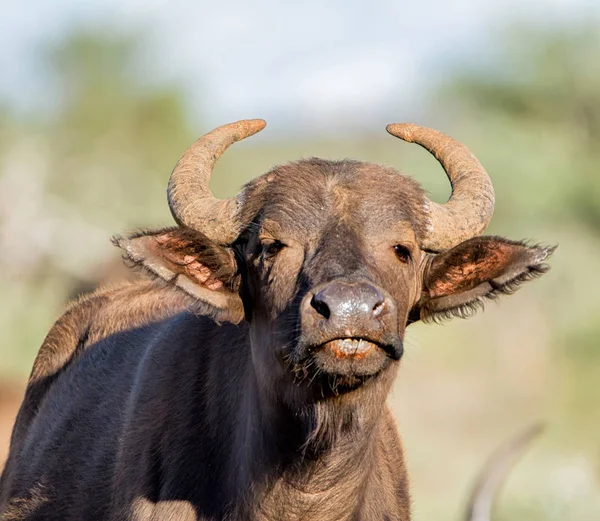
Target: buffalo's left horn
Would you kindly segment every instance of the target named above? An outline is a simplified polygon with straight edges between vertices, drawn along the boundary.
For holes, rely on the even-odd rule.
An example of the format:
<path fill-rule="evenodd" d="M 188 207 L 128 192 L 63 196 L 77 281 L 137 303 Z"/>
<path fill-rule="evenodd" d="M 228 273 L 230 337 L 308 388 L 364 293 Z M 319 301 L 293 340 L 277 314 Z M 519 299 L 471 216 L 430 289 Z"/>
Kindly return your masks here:
<path fill-rule="evenodd" d="M 242 227 L 238 215 L 239 201 L 237 197 L 223 200 L 215 197 L 210 190 L 209 184 L 214 164 L 230 145 L 262 130 L 266 125 L 265 120 L 255 119 L 253 120 L 243 120 L 219 127 L 201 137 L 185 151 L 177 163 L 170 177 L 167 192 L 170 210 L 177 223 L 201 232 L 211 239 L 221 244 L 229 244 L 234 241 Z"/>
<path fill-rule="evenodd" d="M 389 133 L 405 141 L 419 144 L 435 156 L 445 170 L 452 186 L 452 193 L 449 200 L 443 205 L 425 199 L 426 210 L 429 215 L 428 229 L 421 242 L 421 247 L 426 250 L 436 252 L 447 250 L 469 238 L 479 235 L 487 228 L 494 210 L 494 191 L 490 178 L 481 164 L 466 147 L 448 136 L 432 129 L 407 123 L 408 124 L 390 124 L 385 128 Z"/>

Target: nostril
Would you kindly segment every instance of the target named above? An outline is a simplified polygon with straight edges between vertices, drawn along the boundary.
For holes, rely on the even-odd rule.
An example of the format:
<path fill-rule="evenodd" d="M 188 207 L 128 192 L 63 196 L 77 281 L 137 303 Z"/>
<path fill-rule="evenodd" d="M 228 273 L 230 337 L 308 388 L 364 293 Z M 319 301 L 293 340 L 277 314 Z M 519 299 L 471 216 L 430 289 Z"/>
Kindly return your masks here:
<path fill-rule="evenodd" d="M 384 311 L 385 305 L 385 301 L 383 300 L 377 303 L 376 303 L 372 310 L 372 313 L 373 317 L 377 317 Z"/>
<path fill-rule="evenodd" d="M 329 307 L 323 299 L 319 292 L 319 294 L 313 296 L 311 300 L 311 306 L 321 315 L 327 320 L 330 316 L 331 312 Z"/>
<path fill-rule="evenodd" d="M 378 317 L 384 311 L 385 307 L 385 298 L 381 291 L 373 286 L 369 287 L 367 292 L 366 290 L 365 299 L 368 303 L 369 300 L 371 305 L 370 311 L 371 310 L 372 317 Z M 366 297 L 368 293 L 369 297 Z"/>

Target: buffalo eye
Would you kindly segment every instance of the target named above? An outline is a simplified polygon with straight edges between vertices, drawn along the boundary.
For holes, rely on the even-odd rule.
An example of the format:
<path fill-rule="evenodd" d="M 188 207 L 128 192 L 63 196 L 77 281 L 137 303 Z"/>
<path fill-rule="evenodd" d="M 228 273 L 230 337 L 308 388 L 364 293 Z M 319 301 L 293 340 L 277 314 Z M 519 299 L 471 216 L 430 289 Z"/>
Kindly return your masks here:
<path fill-rule="evenodd" d="M 396 255 L 402 263 L 408 264 L 411 261 L 412 257 L 410 252 L 408 248 L 400 244 L 394 246 L 394 250 Z"/>
<path fill-rule="evenodd" d="M 277 240 L 273 240 L 263 244 L 263 255 L 267 258 L 273 257 L 282 250 L 285 246 L 285 244 Z"/>

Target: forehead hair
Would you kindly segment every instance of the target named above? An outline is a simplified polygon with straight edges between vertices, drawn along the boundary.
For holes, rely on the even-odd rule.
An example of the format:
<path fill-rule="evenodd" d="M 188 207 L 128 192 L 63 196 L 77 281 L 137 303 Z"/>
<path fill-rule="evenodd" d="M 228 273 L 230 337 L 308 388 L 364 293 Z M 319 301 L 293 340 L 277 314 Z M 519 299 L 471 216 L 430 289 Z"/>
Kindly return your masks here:
<path fill-rule="evenodd" d="M 359 222 L 367 232 L 383 231 L 400 222 L 410 225 L 418 239 L 425 230 L 426 223 L 424 191 L 417 182 L 392 168 L 353 160 L 341 160 L 335 161 L 311 158 L 278 166 L 247 184 L 243 190 L 243 205 L 241 210 L 243 221 L 249 223 L 260 218 L 276 222 L 286 229 L 299 229 L 309 233 L 317 231 L 336 222 Z"/>

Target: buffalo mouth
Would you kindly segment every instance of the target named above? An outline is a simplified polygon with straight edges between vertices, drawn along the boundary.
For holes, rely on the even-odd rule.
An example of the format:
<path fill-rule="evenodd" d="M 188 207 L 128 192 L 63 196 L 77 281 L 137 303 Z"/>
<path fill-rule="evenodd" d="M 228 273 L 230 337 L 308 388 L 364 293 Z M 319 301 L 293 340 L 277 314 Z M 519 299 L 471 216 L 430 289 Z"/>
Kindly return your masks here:
<path fill-rule="evenodd" d="M 342 337 L 333 338 L 309 348 L 303 363 L 298 366 L 300 379 L 317 383 L 324 377 L 325 382 L 335 382 L 336 387 L 349 390 L 358 386 L 378 374 L 395 360 L 398 360 L 401 353 L 401 346 L 388 345 L 367 337 Z"/>
<path fill-rule="evenodd" d="M 325 350 L 330 352 L 335 358 L 342 359 L 353 359 L 358 360 L 366 358 L 376 350 L 380 348 L 379 344 L 363 338 L 351 338 L 342 338 L 331 340 L 320 345 L 316 350 Z"/>

